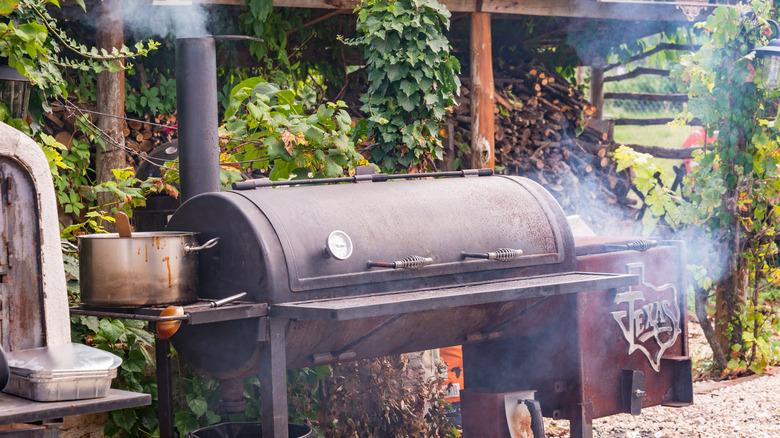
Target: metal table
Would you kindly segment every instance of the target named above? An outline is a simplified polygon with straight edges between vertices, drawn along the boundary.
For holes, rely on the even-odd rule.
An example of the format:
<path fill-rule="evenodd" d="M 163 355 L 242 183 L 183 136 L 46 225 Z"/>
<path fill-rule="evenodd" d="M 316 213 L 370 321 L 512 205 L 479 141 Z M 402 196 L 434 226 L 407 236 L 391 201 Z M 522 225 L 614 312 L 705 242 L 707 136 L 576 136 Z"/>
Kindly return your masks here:
<path fill-rule="evenodd" d="M 70 308 L 70 313 L 74 315 L 94 316 L 101 318 L 130 319 L 147 321 L 151 323 L 179 320 L 192 325 L 206 324 L 240 319 L 259 318 L 265 318 L 268 314 L 268 307 L 267 303 L 232 302 L 215 307 L 214 301 L 206 300 L 202 300 L 191 304 L 183 305 L 184 315 L 160 317 L 160 313 L 166 306 L 131 308 L 97 308 L 81 305 Z M 173 405 L 173 386 L 171 368 L 171 351 L 169 339 L 161 339 L 155 336 L 156 372 L 158 391 L 158 416 L 161 438 L 171 438 L 175 437 Z M 150 329 L 155 329 L 154 325 L 150 323 Z"/>

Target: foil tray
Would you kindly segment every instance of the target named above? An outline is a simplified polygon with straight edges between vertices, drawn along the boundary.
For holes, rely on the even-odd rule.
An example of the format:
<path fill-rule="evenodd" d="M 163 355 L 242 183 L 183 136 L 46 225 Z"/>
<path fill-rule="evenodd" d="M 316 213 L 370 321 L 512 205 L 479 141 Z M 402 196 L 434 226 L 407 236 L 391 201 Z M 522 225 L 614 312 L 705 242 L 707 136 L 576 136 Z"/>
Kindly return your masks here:
<path fill-rule="evenodd" d="M 107 395 L 111 382 L 117 376 L 117 369 L 122 363 L 121 358 L 105 351 L 79 344 L 67 344 L 63 345 L 14 351 L 7 354 L 10 371 L 10 379 L 4 392 L 32 400 L 45 402 L 54 401 L 77 400 L 103 397 Z"/>

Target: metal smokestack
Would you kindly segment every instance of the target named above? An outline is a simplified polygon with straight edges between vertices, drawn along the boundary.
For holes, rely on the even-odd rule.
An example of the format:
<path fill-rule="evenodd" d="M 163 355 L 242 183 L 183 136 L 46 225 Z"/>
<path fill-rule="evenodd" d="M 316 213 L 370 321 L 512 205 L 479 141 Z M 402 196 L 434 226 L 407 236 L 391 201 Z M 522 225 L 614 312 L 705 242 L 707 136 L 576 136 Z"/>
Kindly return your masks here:
<path fill-rule="evenodd" d="M 218 113 L 215 40 L 211 36 L 198 38 L 177 38 L 176 43 L 176 70 L 179 146 L 180 182 L 181 198 L 183 202 L 201 193 L 220 191 L 219 174 Z"/>

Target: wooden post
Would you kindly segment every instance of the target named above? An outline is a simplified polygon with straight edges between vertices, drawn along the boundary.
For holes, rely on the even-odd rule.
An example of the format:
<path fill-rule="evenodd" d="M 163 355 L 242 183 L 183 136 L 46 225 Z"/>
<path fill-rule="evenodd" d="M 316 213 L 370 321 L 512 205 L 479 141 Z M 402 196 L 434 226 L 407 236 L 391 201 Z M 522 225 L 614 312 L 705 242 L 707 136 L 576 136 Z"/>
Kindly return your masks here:
<path fill-rule="evenodd" d="M 472 155 L 471 167 L 475 169 L 482 168 L 493 168 L 495 161 L 494 150 L 495 152 L 494 86 L 493 71 L 492 66 L 491 17 L 490 13 L 475 12 L 470 14 L 470 54 L 471 66 L 470 70 L 471 98 L 471 131 L 472 135 L 471 146 Z"/>
<path fill-rule="evenodd" d="M 603 116 L 603 95 L 604 73 L 604 68 L 602 63 L 595 63 L 591 67 L 590 101 L 597 109 L 593 117 L 594 119 L 601 120 Z"/>
<path fill-rule="evenodd" d="M 121 148 L 125 145 L 123 132 L 124 120 L 114 117 L 100 116 L 97 121 L 97 127 L 109 138 L 104 138 L 105 150 L 98 145 L 96 149 L 96 167 L 97 181 L 102 183 L 113 179 L 112 169 L 126 167 L 125 151 Z M 98 18 L 96 34 L 98 48 L 105 49 L 110 53 L 113 47 L 121 48 L 123 44 L 123 31 L 122 0 L 103 0 L 98 7 Z M 124 71 L 113 72 L 103 71 L 97 75 L 96 96 L 96 110 L 102 113 L 124 117 Z M 107 193 L 98 193 L 98 199 L 101 204 L 105 203 L 109 200 L 111 195 Z M 113 223 L 109 223 L 109 228 L 113 229 Z"/>

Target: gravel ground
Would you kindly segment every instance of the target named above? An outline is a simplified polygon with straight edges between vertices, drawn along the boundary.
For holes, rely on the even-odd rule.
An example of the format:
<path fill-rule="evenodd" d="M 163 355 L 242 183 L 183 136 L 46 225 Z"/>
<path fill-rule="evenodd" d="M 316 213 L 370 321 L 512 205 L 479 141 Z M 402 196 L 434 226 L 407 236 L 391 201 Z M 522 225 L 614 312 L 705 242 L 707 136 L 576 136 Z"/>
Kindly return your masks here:
<path fill-rule="evenodd" d="M 642 415 L 634 417 L 627 413 L 594 420 L 594 438 L 780 438 L 780 369 L 771 369 L 767 374 L 724 382 L 698 382 L 694 384 L 694 405 L 681 408 L 671 408 L 660 406 L 642 409 Z M 691 330 L 690 346 L 694 357 L 706 357 L 708 348 L 701 346 L 703 338 L 697 323 L 688 323 Z M 568 437 L 568 421 L 549 421 L 547 431 L 549 437 Z"/>

